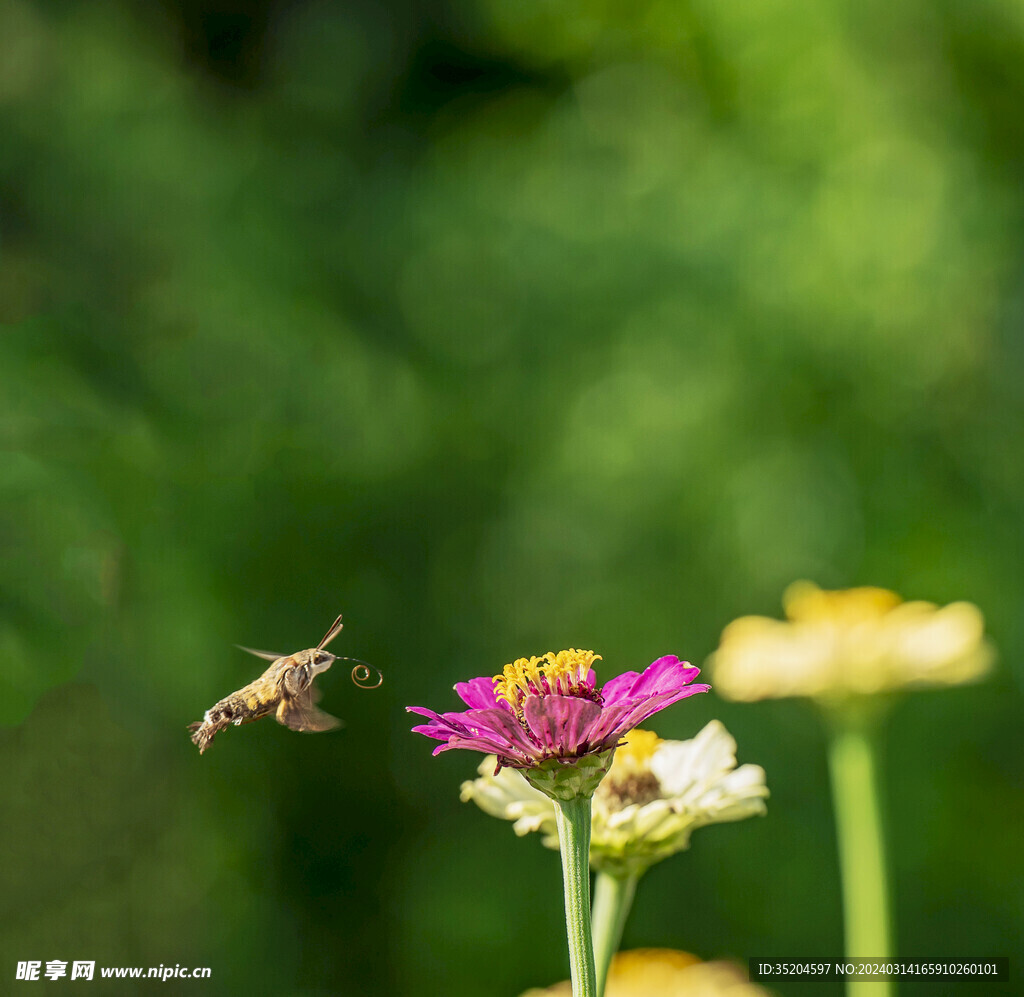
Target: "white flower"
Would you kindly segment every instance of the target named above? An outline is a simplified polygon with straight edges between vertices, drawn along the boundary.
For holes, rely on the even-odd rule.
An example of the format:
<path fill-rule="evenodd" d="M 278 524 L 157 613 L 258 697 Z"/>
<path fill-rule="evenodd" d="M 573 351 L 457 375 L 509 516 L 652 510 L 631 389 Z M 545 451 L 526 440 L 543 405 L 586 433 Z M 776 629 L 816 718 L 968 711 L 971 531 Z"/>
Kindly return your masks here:
<path fill-rule="evenodd" d="M 796 582 L 787 589 L 783 599 L 788 622 L 753 616 L 739 618 L 726 628 L 712 660 L 716 691 L 728 698 L 745 701 L 800 695 L 833 701 L 854 694 L 872 694 L 904 687 L 954 685 L 977 679 L 988 671 L 994 654 L 983 638 L 983 617 L 974 605 L 961 601 L 941 608 L 922 601 L 904 602 L 895 593 L 873 587 L 827 592 L 808 582 Z"/>
<path fill-rule="evenodd" d="M 460 798 L 464 803 L 472 799 L 480 808 L 490 815 L 514 822 L 513 827 L 516 834 L 522 836 L 535 831 L 541 831 L 547 836 L 554 834 L 557 849 L 557 833 L 555 829 L 555 813 L 553 803 L 547 795 L 533 788 L 515 768 L 503 767 L 495 774 L 497 759 L 496 755 L 487 755 L 478 767 L 480 778 L 464 782 L 461 787 Z"/>
<path fill-rule="evenodd" d="M 633 730 L 617 750 L 613 764 L 594 796 L 590 863 L 595 868 L 617 873 L 639 874 L 652 864 L 688 847 L 692 832 L 699 827 L 765 813 L 768 792 L 762 767 L 748 764 L 736 768 L 736 743 L 719 721 L 712 721 L 693 739 L 686 741 L 663 741 L 650 731 Z M 507 767 L 494 775 L 496 759 L 491 755 L 479 766 L 480 778 L 462 784 L 461 800 L 474 800 L 486 813 L 511 821 L 519 836 L 539 830 L 547 847 L 558 848 L 553 805 L 545 795 L 533 789 L 517 771 Z"/>

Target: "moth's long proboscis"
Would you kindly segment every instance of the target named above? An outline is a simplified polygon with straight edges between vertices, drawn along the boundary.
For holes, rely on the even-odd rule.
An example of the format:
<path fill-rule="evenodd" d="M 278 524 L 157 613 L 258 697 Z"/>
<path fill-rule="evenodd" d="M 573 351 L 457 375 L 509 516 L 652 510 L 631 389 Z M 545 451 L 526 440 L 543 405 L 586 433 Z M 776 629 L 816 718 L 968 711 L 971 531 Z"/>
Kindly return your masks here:
<path fill-rule="evenodd" d="M 336 656 L 336 660 L 345 660 L 358 662 L 351 670 L 351 679 L 356 686 L 363 689 L 374 689 L 380 687 L 383 681 L 383 675 L 379 669 L 360 659 L 344 656 Z M 375 673 L 376 681 L 370 684 L 369 680 Z"/>

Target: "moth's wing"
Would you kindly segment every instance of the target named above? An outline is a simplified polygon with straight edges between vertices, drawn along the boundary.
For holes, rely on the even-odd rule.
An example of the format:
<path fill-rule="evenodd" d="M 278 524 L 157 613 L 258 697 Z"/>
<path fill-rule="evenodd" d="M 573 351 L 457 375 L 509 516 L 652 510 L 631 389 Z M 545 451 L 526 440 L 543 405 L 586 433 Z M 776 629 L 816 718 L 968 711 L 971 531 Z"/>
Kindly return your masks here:
<path fill-rule="evenodd" d="M 244 651 L 251 654 L 268 661 L 275 661 L 282 657 L 287 656 L 282 654 L 249 648 L 241 645 L 234 645 Z"/>
<path fill-rule="evenodd" d="M 284 696 L 276 711 L 276 718 L 279 723 L 293 730 L 312 732 L 331 730 L 342 726 L 342 721 L 320 709 L 314 703 L 320 698 L 316 688 L 310 687 L 297 696 Z"/>

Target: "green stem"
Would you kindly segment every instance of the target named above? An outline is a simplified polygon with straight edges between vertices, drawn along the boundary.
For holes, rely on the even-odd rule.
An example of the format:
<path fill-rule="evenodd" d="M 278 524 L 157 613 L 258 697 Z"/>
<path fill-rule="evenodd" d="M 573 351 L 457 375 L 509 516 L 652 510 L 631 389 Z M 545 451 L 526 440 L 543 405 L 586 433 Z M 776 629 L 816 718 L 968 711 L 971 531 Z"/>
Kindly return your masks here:
<path fill-rule="evenodd" d="M 848 716 L 838 717 L 833 732 L 829 752 L 842 882 L 846 956 L 887 959 L 893 954 L 888 885 L 873 740 L 869 722 Z M 896 992 L 893 983 L 848 980 L 847 997 L 890 997 Z"/>
<path fill-rule="evenodd" d="M 573 997 L 597 997 L 596 978 L 591 929 L 589 854 L 591 827 L 591 796 L 579 796 L 569 801 L 554 800 L 555 811 L 563 871 L 566 921 Z"/>
<path fill-rule="evenodd" d="M 610 963 L 620 944 L 625 924 L 632 905 L 639 876 L 635 874 L 616 875 L 606 872 L 599 872 L 596 878 L 592 916 L 597 977 L 597 997 L 603 997 Z"/>

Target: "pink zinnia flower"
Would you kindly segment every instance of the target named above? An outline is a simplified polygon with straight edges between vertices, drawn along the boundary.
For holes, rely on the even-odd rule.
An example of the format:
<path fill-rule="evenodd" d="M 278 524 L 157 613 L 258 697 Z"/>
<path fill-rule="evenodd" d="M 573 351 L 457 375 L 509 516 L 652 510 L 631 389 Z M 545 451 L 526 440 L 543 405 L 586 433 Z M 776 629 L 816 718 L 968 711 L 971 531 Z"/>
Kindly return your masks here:
<path fill-rule="evenodd" d="M 691 684 L 700 670 L 670 655 L 657 659 L 641 673 L 627 672 L 612 679 L 598 690 L 592 664 L 601 657 L 590 651 L 571 649 L 536 657 L 518 659 L 493 678 L 481 677 L 454 686 L 469 710 L 439 714 L 421 707 L 406 707 L 411 712 L 427 717 L 431 722 L 414 727 L 414 731 L 443 742 L 432 753 L 458 748 L 496 754 L 500 770 L 501 765 L 530 770 L 549 760 L 569 762 L 613 749 L 627 732 L 667 706 L 689 696 L 710 690 L 708 684 Z"/>

